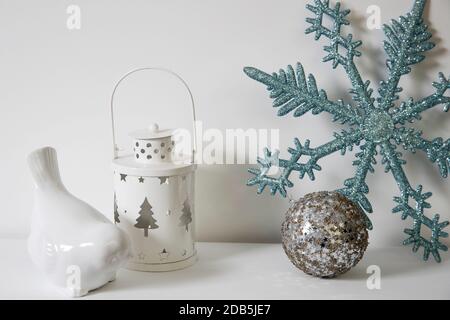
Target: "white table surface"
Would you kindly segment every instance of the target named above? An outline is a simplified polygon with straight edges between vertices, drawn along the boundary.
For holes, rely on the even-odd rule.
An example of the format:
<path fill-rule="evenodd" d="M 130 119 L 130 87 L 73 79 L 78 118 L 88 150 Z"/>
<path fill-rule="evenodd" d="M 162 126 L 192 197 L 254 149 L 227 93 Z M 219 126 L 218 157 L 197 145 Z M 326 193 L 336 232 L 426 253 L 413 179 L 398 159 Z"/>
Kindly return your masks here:
<path fill-rule="evenodd" d="M 125 270 L 119 272 L 117 280 L 79 299 L 318 299 L 413 299 L 417 298 L 432 299 L 450 299 L 450 257 L 444 253 L 442 263 L 438 264 L 433 261 L 425 263 L 407 247 L 381 248 L 368 247 L 363 259 L 355 268 L 338 278 L 329 280 L 313 278 L 296 269 L 288 260 L 280 244 L 220 243 L 198 243 L 199 261 L 192 267 L 178 271 L 162 273 L 148 273 Z M 0 299 L 64 299 L 36 270 L 27 255 L 25 241 L 21 239 L 0 239 L 0 250 L 2 258 L 0 265 Z M 369 290 L 365 284 L 369 275 L 365 272 L 370 265 L 378 265 L 381 269 L 381 289 Z"/>

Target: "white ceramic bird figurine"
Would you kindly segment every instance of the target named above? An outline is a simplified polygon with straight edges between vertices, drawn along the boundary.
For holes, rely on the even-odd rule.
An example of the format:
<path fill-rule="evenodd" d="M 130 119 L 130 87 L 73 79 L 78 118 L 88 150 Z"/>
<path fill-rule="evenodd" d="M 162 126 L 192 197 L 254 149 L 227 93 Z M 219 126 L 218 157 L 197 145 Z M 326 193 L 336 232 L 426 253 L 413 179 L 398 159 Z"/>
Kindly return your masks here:
<path fill-rule="evenodd" d="M 35 200 L 31 224 L 31 231 L 28 241 L 28 250 L 34 264 L 45 273 L 48 278 L 67 295 L 74 297 L 83 296 L 89 291 L 98 288 L 115 279 L 117 270 L 126 263 L 131 254 L 128 235 L 111 223 L 105 216 L 89 205 L 69 193 L 62 183 L 59 172 L 56 151 L 50 146 L 33 151 L 28 157 L 28 162 L 35 184 Z"/>

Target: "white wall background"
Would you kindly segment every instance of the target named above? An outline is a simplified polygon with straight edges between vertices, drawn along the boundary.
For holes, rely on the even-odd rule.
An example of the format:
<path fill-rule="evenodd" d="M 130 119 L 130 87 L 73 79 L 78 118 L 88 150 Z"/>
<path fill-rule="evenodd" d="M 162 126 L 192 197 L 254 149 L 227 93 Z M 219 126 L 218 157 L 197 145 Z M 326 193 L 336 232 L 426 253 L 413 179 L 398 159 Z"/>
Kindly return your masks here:
<path fill-rule="evenodd" d="M 2 0 L 0 4 L 0 120 L 1 169 L 0 186 L 0 236 L 23 236 L 27 234 L 32 203 L 32 182 L 25 161 L 26 155 L 35 148 L 50 144 L 58 150 L 63 179 L 69 190 L 112 217 L 111 136 L 108 99 L 114 83 L 126 71 L 139 66 L 162 66 L 177 70 L 191 86 L 197 102 L 198 118 L 203 121 L 205 128 L 280 128 L 283 155 L 294 137 L 311 138 L 313 146 L 327 142 L 338 125 L 331 123 L 328 115 L 277 118 L 264 87 L 244 75 L 241 68 L 249 64 L 270 72 L 301 60 L 307 72 L 315 73 L 319 87 L 327 89 L 331 98 L 347 97 L 348 82 L 342 69 L 332 70 L 330 64 L 321 63 L 323 42 L 318 43 L 304 33 L 306 21 L 305 1 L 294 0 L 160 1 L 42 0 L 38 1 Z M 199 239 L 217 241 L 278 241 L 280 224 L 288 204 L 283 198 L 266 195 L 256 196 L 256 190 L 245 186 L 247 166 L 242 165 L 200 166 L 197 176 L 197 227 Z M 117 102 L 120 119 L 124 124 L 121 135 L 132 128 L 138 128 L 156 120 L 165 125 L 187 126 L 188 106 L 181 87 L 168 78 L 159 83 L 156 75 L 133 77 L 120 91 Z M 344 5 L 352 9 L 351 19 L 355 38 L 364 40 L 363 55 L 357 62 L 364 77 L 376 83 L 385 77 L 384 56 L 381 44 L 383 37 L 381 30 L 366 29 L 366 8 L 373 4 L 380 5 L 383 23 L 411 9 L 412 0 L 344 0 Z M 428 3 L 426 17 L 434 31 L 434 40 L 438 45 L 402 84 L 405 89 L 403 96 L 419 97 L 433 92 L 431 85 L 440 70 L 450 74 L 449 52 L 450 32 L 448 25 L 449 1 L 433 0 Z M 398 193 L 394 180 L 378 166 L 376 174 L 369 176 L 370 196 L 374 209 L 372 216 L 375 230 L 370 233 L 372 245 L 397 245 L 404 237 L 402 230 L 410 221 L 405 223 L 397 216 L 390 213 L 393 206 L 392 197 Z M 433 193 L 431 214 L 437 212 L 449 219 L 449 182 L 441 179 L 436 168 L 421 153 L 414 157 L 405 152 L 408 163 L 406 170 L 413 185 L 422 184 Z M 321 160 L 323 171 L 317 174 L 317 181 L 296 181 L 294 193 L 299 196 L 312 191 L 336 189 L 355 171 L 351 164 L 353 155 L 349 153 L 343 157 L 337 154 Z M 426 137 L 449 136 L 450 119 L 437 108 L 426 113 L 418 126 L 426 131 Z M 71 4 L 80 5 L 82 17 L 81 30 L 69 31 L 66 27 L 66 7 Z"/>

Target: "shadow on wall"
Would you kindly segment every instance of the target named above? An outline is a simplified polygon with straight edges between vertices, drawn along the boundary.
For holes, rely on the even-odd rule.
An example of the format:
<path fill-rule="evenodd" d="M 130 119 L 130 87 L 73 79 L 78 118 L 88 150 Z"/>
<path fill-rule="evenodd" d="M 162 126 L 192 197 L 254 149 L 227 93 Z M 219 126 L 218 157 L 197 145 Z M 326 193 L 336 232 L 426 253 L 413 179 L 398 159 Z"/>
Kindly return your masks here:
<path fill-rule="evenodd" d="M 266 191 L 260 196 L 256 196 L 256 188 L 246 187 L 246 181 L 250 176 L 247 172 L 249 165 L 215 165 L 211 166 L 201 166 L 197 172 L 197 181 L 201 180 L 201 184 L 197 183 L 196 196 L 197 232 L 199 240 L 257 242 L 280 242 L 280 227 L 289 204 L 287 200 L 277 195 L 273 197 Z M 387 232 L 370 233 L 375 243 L 383 237 L 385 242 L 399 245 L 404 238 L 402 223 L 397 215 L 392 215 L 391 210 L 395 205 L 391 198 L 400 194 L 391 174 L 383 174 L 383 168 L 379 163 L 375 168 L 377 174 L 368 176 L 368 183 L 371 190 L 369 197 L 376 213 L 370 216 L 376 228 Z M 381 44 L 385 37 L 382 30 L 368 30 L 366 26 L 367 16 L 362 12 L 352 11 L 350 18 L 351 26 L 344 31 L 354 33 L 355 39 L 361 39 L 364 43 L 360 49 L 363 55 L 356 63 L 363 76 L 369 75 L 374 91 L 374 97 L 378 96 L 377 90 L 379 81 L 386 80 L 388 72 L 385 63 L 387 56 Z M 406 100 L 410 93 L 416 99 L 429 95 L 433 90 L 431 83 L 437 79 L 437 74 L 429 71 L 440 66 L 439 58 L 448 53 L 447 49 L 441 45 L 442 40 L 439 36 L 439 31 L 434 29 L 429 19 L 432 2 L 428 2 L 425 11 L 425 19 L 433 35 L 432 41 L 436 44 L 435 48 L 426 54 L 426 60 L 412 68 L 412 73 L 403 78 L 401 85 L 407 89 L 396 103 Z M 413 155 L 399 147 L 408 163 L 404 168 L 413 186 L 420 183 L 436 192 L 435 196 L 430 200 L 432 204 L 438 202 L 438 198 L 447 193 L 448 187 L 447 181 L 440 177 L 436 165 L 430 162 L 425 155 L 419 151 Z M 439 136 L 446 136 L 450 123 L 447 117 L 443 116 L 442 108 L 438 107 L 423 114 L 423 120 L 412 126 L 425 131 L 424 137 L 430 139 Z M 344 180 L 354 175 L 354 168 L 348 160 L 344 167 L 337 173 L 330 171 L 323 171 L 313 191 L 324 190 L 332 190 L 341 186 Z M 327 88 L 333 97 L 341 98 L 354 105 L 347 90 L 350 84 L 337 81 L 334 87 Z M 339 155 L 335 154 L 326 159 L 321 159 L 320 164 L 323 168 L 338 167 L 335 162 Z M 371 36 L 379 38 L 378 45 L 373 45 L 368 41 L 363 41 Z M 338 131 L 349 126 L 329 123 L 330 127 Z M 302 183 L 302 196 L 309 185 L 306 178 Z M 390 16 L 387 12 L 385 19 L 386 24 L 391 18 L 398 19 L 397 15 Z M 437 208 L 443 217 L 447 217 L 449 212 L 442 212 L 442 208 Z M 406 14 L 410 8 L 408 2 L 402 14 Z M 433 207 L 431 211 L 427 210 L 426 215 L 430 216 L 435 213 Z M 410 227 L 411 221 L 409 218 L 405 223 L 405 227 Z M 302 140 L 306 138 L 300 134 L 294 134 Z M 349 174 L 342 178 L 343 172 L 348 170 Z M 387 226 L 385 221 L 392 221 L 392 224 Z M 324 45 L 325 41 L 320 41 L 319 46 Z M 357 146 L 354 151 L 360 151 Z"/>
<path fill-rule="evenodd" d="M 196 179 L 202 183 L 196 183 L 196 194 L 197 236 L 199 241 L 225 241 L 248 242 L 280 242 L 281 238 L 280 234 L 281 224 L 284 219 L 284 215 L 289 206 L 288 200 L 278 196 L 273 197 L 267 192 L 259 196 L 255 193 L 257 189 L 246 186 L 246 181 L 250 176 L 246 170 L 251 166 L 243 165 L 210 165 L 198 167 Z"/>

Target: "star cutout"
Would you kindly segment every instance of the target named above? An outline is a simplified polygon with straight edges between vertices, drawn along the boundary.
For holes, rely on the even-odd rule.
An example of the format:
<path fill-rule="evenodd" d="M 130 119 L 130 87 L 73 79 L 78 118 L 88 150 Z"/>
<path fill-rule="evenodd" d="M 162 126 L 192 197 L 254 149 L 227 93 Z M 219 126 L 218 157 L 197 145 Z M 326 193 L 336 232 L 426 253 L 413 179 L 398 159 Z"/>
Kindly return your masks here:
<path fill-rule="evenodd" d="M 160 259 L 161 260 L 166 260 L 168 258 L 169 254 L 166 250 L 165 247 L 162 251 L 162 252 L 159 253 Z"/>
<path fill-rule="evenodd" d="M 138 259 L 140 260 L 144 260 L 146 256 L 143 252 L 140 252 L 138 255 Z"/>
<path fill-rule="evenodd" d="M 127 174 L 120 174 L 120 179 L 121 181 L 125 181 L 126 183 L 126 180 Z"/>
<path fill-rule="evenodd" d="M 139 177 L 139 179 L 138 177 L 139 183 L 144 183 L 144 178 L 143 177 Z"/>
<path fill-rule="evenodd" d="M 169 184 L 169 182 L 168 177 L 158 177 L 158 178 L 160 181 L 160 185 L 163 184 Z"/>

